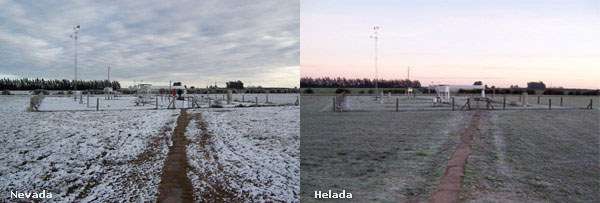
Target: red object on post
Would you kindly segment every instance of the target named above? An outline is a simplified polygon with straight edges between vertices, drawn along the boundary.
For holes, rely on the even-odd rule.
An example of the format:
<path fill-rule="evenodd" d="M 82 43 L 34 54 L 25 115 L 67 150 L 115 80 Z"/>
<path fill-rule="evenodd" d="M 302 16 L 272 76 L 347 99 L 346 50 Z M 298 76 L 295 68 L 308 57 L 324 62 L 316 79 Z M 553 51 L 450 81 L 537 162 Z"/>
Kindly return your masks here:
<path fill-rule="evenodd" d="M 177 92 L 176 91 L 174 88 L 172 92 L 173 94 L 173 96 L 175 96 Z"/>

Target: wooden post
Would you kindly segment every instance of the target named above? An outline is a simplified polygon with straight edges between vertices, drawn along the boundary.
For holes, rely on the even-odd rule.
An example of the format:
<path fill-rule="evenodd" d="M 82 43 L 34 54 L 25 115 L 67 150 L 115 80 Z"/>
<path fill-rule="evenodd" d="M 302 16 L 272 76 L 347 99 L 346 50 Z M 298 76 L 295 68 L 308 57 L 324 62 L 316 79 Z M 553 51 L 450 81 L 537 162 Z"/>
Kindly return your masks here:
<path fill-rule="evenodd" d="M 399 98 L 396 98 L 396 112 L 398 112 L 399 108 Z"/>
<path fill-rule="evenodd" d="M 468 107 L 467 105 L 469 111 L 470 109 L 471 111 L 470 102 L 470 98 L 467 98 L 467 103 Z"/>
<path fill-rule="evenodd" d="M 503 109 L 506 109 L 506 95 L 504 95 L 503 104 Z"/>
<path fill-rule="evenodd" d="M 549 109 L 551 109 L 552 100 L 550 98 L 549 101 Z"/>
<path fill-rule="evenodd" d="M 334 95 L 333 100 L 333 104 L 332 111 L 335 112 L 336 110 L 336 98 Z"/>
<path fill-rule="evenodd" d="M 540 96 L 538 96 L 537 104 L 540 104 Z"/>
<path fill-rule="evenodd" d="M 89 108 L 89 101 L 90 93 L 88 90 L 87 99 L 87 108 Z"/>
<path fill-rule="evenodd" d="M 266 97 L 266 103 L 269 103 L 269 95 L 267 92 Z"/>
<path fill-rule="evenodd" d="M 242 102 L 245 102 L 244 94 L 242 94 Z"/>
<path fill-rule="evenodd" d="M 158 97 L 155 97 L 156 109 L 158 109 Z"/>
<path fill-rule="evenodd" d="M 561 97 L 560 104 L 561 108 L 563 105 L 563 97 Z"/>
<path fill-rule="evenodd" d="M 486 110 L 489 110 L 489 105 L 490 107 L 489 103 L 490 105 L 489 100 L 486 100 Z"/>
<path fill-rule="evenodd" d="M 99 98 L 97 98 L 96 112 L 97 111 L 99 110 Z"/>
<path fill-rule="evenodd" d="M 453 96 L 452 98 L 452 111 L 456 110 L 455 109 L 455 100 Z"/>
<path fill-rule="evenodd" d="M 256 95 L 255 99 L 255 103 L 257 107 L 258 105 L 258 100 Z"/>
<path fill-rule="evenodd" d="M 586 108 L 587 109 L 593 109 L 593 99 L 590 99 L 590 102 Z"/>

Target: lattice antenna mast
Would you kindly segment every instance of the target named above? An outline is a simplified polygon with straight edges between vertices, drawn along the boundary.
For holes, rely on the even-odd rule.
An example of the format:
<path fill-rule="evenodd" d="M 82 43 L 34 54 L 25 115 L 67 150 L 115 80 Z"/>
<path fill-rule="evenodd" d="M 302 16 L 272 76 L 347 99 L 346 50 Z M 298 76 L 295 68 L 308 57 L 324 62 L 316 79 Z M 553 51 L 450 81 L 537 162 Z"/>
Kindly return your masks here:
<path fill-rule="evenodd" d="M 110 81 L 110 66 L 108 66 L 107 76 L 109 84 L 109 87 L 113 86 L 112 85 Z"/>
<path fill-rule="evenodd" d="M 74 33 L 73 35 L 70 35 L 70 38 L 75 40 L 75 47 L 74 64 L 74 87 L 75 93 L 77 90 L 77 48 L 78 30 L 80 29 L 80 25 L 76 25 L 78 26 L 73 27 Z M 78 95 L 74 94 L 75 96 L 75 101 Z"/>
<path fill-rule="evenodd" d="M 375 88 L 376 98 L 377 100 L 378 88 L 378 63 L 377 65 L 378 57 L 377 48 L 378 34 L 379 26 L 375 26 L 374 28 L 373 26 L 374 31 L 374 35 L 372 35 L 369 37 L 375 40 Z"/>

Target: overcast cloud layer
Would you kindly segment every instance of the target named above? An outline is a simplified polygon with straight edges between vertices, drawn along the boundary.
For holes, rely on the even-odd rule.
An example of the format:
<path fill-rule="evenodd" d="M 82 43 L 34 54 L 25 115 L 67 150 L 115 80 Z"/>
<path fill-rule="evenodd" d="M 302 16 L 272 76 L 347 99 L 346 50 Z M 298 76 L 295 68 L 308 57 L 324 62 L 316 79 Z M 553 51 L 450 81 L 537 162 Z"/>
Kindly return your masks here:
<path fill-rule="evenodd" d="M 106 66 L 111 66 L 111 78 L 127 85 L 139 80 L 165 86 L 171 80 L 202 87 L 216 82 L 221 86 L 228 80 L 242 80 L 247 85 L 280 86 L 293 87 L 299 84 L 299 4 L 298 0 L 284 1 L 153 1 L 102 1 L 57 1 L 53 3 L 45 1 L 12 1 L 0 0 L 0 76 L 10 76 L 73 79 L 73 67 L 74 41 L 69 38 L 75 25 L 80 25 L 78 52 L 78 79 L 106 79 Z"/>

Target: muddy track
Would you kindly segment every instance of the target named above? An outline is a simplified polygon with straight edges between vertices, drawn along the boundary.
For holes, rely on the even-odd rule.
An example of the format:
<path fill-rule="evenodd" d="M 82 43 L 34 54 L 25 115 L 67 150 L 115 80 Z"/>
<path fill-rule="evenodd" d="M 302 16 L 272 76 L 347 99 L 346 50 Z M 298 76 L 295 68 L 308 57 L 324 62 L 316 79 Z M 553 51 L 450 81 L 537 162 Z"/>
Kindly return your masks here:
<path fill-rule="evenodd" d="M 188 141 L 185 136 L 186 127 L 189 122 L 189 119 L 187 115 L 186 109 L 182 109 L 177 120 L 177 124 L 171 139 L 173 141 L 173 145 L 169 147 L 169 151 L 167 157 L 163 170 L 161 184 L 159 187 L 159 196 L 157 202 L 164 202 L 168 203 L 173 202 L 193 202 L 193 187 L 190 180 L 187 176 L 187 172 L 189 171 L 190 167 L 187 160 L 186 146 Z"/>
<path fill-rule="evenodd" d="M 476 131 L 480 118 L 484 115 L 484 110 L 476 110 L 466 131 L 461 134 L 461 143 L 455 150 L 452 155 L 450 160 L 447 165 L 446 171 L 444 175 L 441 179 L 436 192 L 432 197 L 430 202 L 436 203 L 440 202 L 458 202 L 458 196 L 461 188 L 462 178 L 464 174 L 464 167 L 471 150 L 473 143 L 472 134 Z"/>

